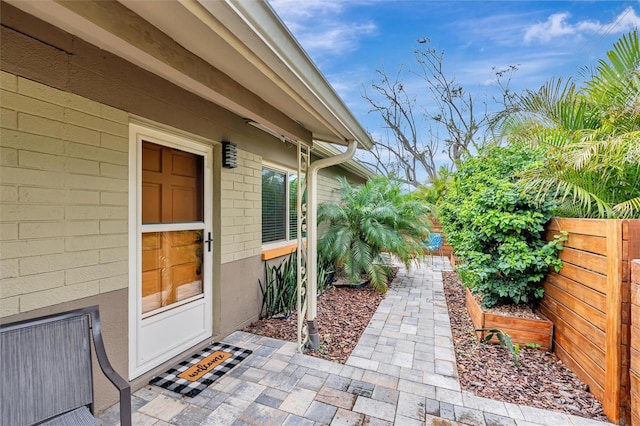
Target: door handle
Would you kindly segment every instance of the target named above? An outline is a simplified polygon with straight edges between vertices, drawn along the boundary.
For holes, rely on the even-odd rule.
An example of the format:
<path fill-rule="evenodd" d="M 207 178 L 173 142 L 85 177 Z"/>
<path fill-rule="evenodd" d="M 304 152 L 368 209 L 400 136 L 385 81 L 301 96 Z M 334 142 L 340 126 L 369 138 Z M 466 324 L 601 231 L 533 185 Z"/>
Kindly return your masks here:
<path fill-rule="evenodd" d="M 211 246 L 213 241 L 212 238 L 212 234 L 213 233 L 209 232 L 207 234 L 207 240 L 203 241 L 207 244 L 207 251 L 210 252 L 211 252 Z"/>

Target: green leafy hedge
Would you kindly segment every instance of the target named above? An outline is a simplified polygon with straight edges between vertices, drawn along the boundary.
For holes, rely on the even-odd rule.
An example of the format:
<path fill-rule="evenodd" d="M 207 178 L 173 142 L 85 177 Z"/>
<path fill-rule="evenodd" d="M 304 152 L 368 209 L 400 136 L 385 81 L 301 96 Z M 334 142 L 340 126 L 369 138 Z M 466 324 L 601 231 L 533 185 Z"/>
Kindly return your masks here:
<path fill-rule="evenodd" d="M 458 270 L 464 284 L 474 292 L 482 295 L 483 304 L 488 307 L 505 304 L 532 303 L 543 296 L 542 280 L 551 265 L 559 270 L 561 263 L 557 256 L 558 249 L 562 249 L 561 238 L 548 242 L 544 238 L 544 225 L 550 218 L 554 206 L 549 197 L 539 202 L 518 184 L 517 174 L 535 165 L 540 157 L 538 152 L 518 146 L 503 147 L 492 145 L 481 150 L 477 156 L 467 158 L 459 164 L 450 189 L 439 209 L 439 218 L 449 241 L 462 262 Z"/>

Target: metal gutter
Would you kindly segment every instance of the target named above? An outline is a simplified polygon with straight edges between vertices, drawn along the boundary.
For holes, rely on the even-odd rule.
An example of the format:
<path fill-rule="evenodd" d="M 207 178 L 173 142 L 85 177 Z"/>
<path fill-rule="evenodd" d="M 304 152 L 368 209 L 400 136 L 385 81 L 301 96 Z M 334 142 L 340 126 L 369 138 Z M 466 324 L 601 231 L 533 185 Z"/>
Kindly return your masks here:
<path fill-rule="evenodd" d="M 368 180 L 376 176 L 376 173 L 361 163 L 355 158 L 339 165 L 343 169 L 363 178 Z M 332 156 L 338 155 L 342 152 L 333 145 L 333 144 L 316 140 L 314 140 L 313 149 L 314 154 L 322 158 L 326 158 Z"/>

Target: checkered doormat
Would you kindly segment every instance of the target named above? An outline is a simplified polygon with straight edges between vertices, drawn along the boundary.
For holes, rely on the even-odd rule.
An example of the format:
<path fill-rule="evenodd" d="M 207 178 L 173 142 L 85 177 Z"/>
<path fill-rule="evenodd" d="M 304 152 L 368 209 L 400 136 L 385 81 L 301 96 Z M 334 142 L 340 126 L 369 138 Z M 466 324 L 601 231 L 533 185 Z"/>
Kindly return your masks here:
<path fill-rule="evenodd" d="M 149 383 L 189 397 L 195 397 L 220 377 L 232 369 L 252 353 L 252 351 L 222 343 L 213 343 L 212 345 L 201 351 L 174 367 L 152 379 Z"/>

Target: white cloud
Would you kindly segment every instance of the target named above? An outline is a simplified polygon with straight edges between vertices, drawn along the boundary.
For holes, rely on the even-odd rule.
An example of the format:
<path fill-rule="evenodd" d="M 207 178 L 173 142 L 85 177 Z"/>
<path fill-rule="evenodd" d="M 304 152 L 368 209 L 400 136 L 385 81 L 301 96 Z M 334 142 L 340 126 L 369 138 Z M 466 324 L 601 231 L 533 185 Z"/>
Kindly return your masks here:
<path fill-rule="evenodd" d="M 611 31 L 615 33 L 627 32 L 640 27 L 640 17 L 632 7 L 629 7 L 619 16 L 613 27 Z"/>
<path fill-rule="evenodd" d="M 346 17 L 345 6 L 353 6 L 356 2 L 352 0 L 334 0 L 330 1 L 322 0 L 269 0 L 270 4 L 299 42 L 316 61 L 322 57 L 347 53 L 353 51 L 358 48 L 360 39 L 376 33 L 377 29 L 376 24 L 369 20 L 362 20 L 350 19 Z M 368 3 L 368 1 L 362 1 L 359 3 Z"/>
<path fill-rule="evenodd" d="M 633 7 L 629 7 L 608 23 L 602 23 L 598 21 L 590 20 L 579 21 L 576 23 L 571 23 L 568 19 L 572 16 L 567 12 L 556 13 L 549 16 L 546 21 L 531 25 L 525 29 L 524 40 L 527 44 L 535 41 L 539 41 L 545 43 L 559 37 L 570 35 L 595 34 L 622 33 L 640 27 L 640 18 Z"/>
<path fill-rule="evenodd" d="M 296 21 L 302 19 L 307 19 L 316 15 L 319 14 L 323 15 L 331 13 L 338 13 L 342 11 L 343 7 L 343 2 L 337 1 L 313 0 L 307 0 L 303 1 L 297 0 L 269 0 L 269 4 L 275 9 L 279 16 L 284 20 Z"/>
<path fill-rule="evenodd" d="M 535 39 L 539 39 L 544 42 L 550 41 L 552 38 L 575 33 L 576 29 L 566 22 L 567 18 L 569 18 L 570 14 L 566 12 L 553 14 L 549 17 L 546 22 L 535 24 L 527 28 L 525 32 L 524 40 L 528 43 Z"/>
<path fill-rule="evenodd" d="M 493 45 L 504 46 L 515 46 L 520 45 L 522 38 L 522 29 L 525 24 L 530 18 L 531 12 L 501 12 L 496 10 L 485 16 L 459 19 L 452 23 L 458 30 L 458 32 L 465 34 L 468 40 L 467 45 L 475 46 L 479 43 L 489 42 Z"/>
<path fill-rule="evenodd" d="M 371 22 L 359 23 L 349 23 L 349 24 L 332 22 L 323 24 L 319 28 L 299 29 L 296 36 L 301 45 L 310 52 L 312 56 L 316 55 L 344 53 L 351 51 L 357 48 L 359 41 L 361 37 L 375 33 L 377 26 Z M 297 31 L 292 30 L 295 35 Z"/>

